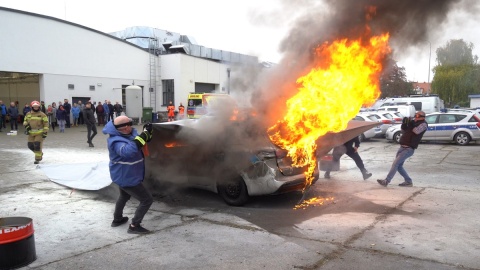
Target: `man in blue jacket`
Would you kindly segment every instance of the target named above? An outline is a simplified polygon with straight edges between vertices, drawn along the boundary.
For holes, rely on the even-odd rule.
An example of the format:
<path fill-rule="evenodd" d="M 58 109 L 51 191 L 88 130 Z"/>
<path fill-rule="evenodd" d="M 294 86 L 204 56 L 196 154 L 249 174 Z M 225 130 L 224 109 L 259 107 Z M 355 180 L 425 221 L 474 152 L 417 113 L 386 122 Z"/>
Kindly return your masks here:
<path fill-rule="evenodd" d="M 5 103 L 4 105 L 2 100 L 0 100 L 0 132 L 2 127 L 6 129 L 6 123 L 7 109 Z"/>
<path fill-rule="evenodd" d="M 136 199 L 140 202 L 127 232 L 134 234 L 145 234 L 151 232 L 140 225 L 142 221 L 153 202 L 152 196 L 142 183 L 145 175 L 145 168 L 144 155 L 141 148 L 152 138 L 153 128 L 152 124 L 148 124 L 144 125 L 142 133 L 138 134 L 137 130 L 132 127 L 132 120 L 124 115 L 118 117 L 113 121 L 109 121 L 103 129 L 103 133 L 110 135 L 107 140 L 110 160 L 109 167 L 112 181 L 119 186 L 120 195 L 117 200 L 114 213 L 114 219 L 111 226 L 116 227 L 127 222 L 129 217 L 123 217 L 123 210 L 128 200 L 132 197 Z"/>

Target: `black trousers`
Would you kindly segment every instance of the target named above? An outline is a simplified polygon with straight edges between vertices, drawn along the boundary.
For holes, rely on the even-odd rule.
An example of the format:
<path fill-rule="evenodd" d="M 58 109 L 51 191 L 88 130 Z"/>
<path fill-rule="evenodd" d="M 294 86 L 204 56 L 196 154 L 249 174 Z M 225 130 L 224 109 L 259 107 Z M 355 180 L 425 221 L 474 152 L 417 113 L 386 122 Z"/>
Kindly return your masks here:
<path fill-rule="evenodd" d="M 356 165 L 360 170 L 363 174 L 366 170 L 363 161 L 358 153 L 352 150 L 350 151 L 346 151 L 346 155 L 353 159 Z M 336 162 L 338 162 L 343 154 L 341 151 L 340 152 L 339 150 L 340 154 L 335 154 L 335 150 L 333 156 L 333 161 Z M 331 171 L 327 171 L 328 173 Z"/>
<path fill-rule="evenodd" d="M 153 202 L 152 196 L 142 183 L 141 183 L 136 186 L 130 187 L 119 187 L 120 194 L 118 198 L 115 206 L 114 217 L 115 220 L 120 220 L 122 217 L 124 208 L 128 200 L 132 197 L 136 199 L 140 202 L 138 206 L 132 219 L 132 224 L 136 226 L 140 224 Z"/>
<path fill-rule="evenodd" d="M 356 165 L 360 170 L 362 173 L 365 172 L 365 169 L 363 161 L 359 155 L 358 152 L 350 151 L 352 152 L 348 151 L 347 150 L 346 155 L 353 159 L 356 164 Z"/>
<path fill-rule="evenodd" d="M 97 133 L 97 129 L 95 124 L 91 125 L 88 125 L 87 123 L 87 142 L 90 143 L 91 143 L 93 139 Z"/>
<path fill-rule="evenodd" d="M 71 127 L 70 114 L 71 113 L 67 113 L 66 116 L 66 120 L 65 118 L 66 122 L 66 127 L 69 128 Z"/>

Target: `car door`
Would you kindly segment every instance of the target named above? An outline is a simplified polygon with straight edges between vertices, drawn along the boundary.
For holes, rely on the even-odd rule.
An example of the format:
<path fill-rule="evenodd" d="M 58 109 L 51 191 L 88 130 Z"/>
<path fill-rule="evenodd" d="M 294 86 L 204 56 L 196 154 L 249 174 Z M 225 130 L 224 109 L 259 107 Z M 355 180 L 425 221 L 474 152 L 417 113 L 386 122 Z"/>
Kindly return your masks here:
<path fill-rule="evenodd" d="M 438 140 L 448 140 L 454 129 L 458 128 L 458 126 L 454 124 L 457 122 L 456 118 L 454 114 L 439 114 L 438 117 L 437 123 L 435 127 L 435 139 Z"/>
<path fill-rule="evenodd" d="M 426 116 L 425 120 L 428 124 L 428 128 L 424 135 L 423 135 L 422 139 L 427 140 L 435 140 L 436 134 L 436 130 L 438 115 L 436 114 L 432 115 L 430 115 Z"/>

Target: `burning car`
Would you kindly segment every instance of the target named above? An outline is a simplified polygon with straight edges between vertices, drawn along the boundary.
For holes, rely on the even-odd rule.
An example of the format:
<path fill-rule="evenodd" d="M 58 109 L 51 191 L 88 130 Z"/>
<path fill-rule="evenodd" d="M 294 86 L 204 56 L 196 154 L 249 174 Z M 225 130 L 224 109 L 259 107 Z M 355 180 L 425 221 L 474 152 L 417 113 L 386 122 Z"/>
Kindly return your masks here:
<path fill-rule="evenodd" d="M 228 205 L 240 206 L 246 203 L 251 196 L 278 194 L 306 189 L 307 185 L 315 183 L 318 179 L 318 169 L 314 169 L 312 183 L 306 181 L 307 166 L 299 167 L 292 166 L 292 160 L 288 157 L 286 152 L 272 143 L 267 136 L 264 130 L 249 122 L 233 122 L 229 121 L 227 125 L 219 125 L 216 117 L 202 117 L 202 118 L 154 124 L 154 133 L 153 140 L 148 144 L 149 154 L 146 158 L 147 182 L 155 181 L 165 182 L 208 190 L 219 194 Z M 319 154 L 325 154 L 334 146 L 342 143 L 371 127 L 362 123 L 360 129 L 355 129 L 348 134 L 338 134 L 327 136 L 328 142 L 319 148 Z"/>

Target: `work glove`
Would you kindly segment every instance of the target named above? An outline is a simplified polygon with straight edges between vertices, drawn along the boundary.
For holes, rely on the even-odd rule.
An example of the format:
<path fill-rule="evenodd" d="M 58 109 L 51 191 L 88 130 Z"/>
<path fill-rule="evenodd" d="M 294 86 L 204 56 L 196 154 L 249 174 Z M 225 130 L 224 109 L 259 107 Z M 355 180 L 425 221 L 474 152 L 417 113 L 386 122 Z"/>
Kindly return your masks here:
<path fill-rule="evenodd" d="M 410 128 L 413 128 L 415 123 L 415 121 L 414 120 L 410 120 L 408 124 L 409 129 Z"/>
<path fill-rule="evenodd" d="M 25 132 L 24 133 L 25 135 L 29 135 L 30 129 L 31 131 L 31 127 L 28 123 L 25 127 Z"/>
<path fill-rule="evenodd" d="M 45 133 L 42 133 L 42 137 L 44 140 L 47 136 L 47 132 L 43 132 Z"/>
<path fill-rule="evenodd" d="M 142 148 L 146 143 L 147 142 L 151 140 L 151 135 L 147 132 L 145 131 L 143 132 L 134 138 L 134 142 L 137 144 L 138 148 Z"/>
<path fill-rule="evenodd" d="M 153 133 L 153 125 L 151 123 L 147 123 L 143 126 L 143 130 L 145 133 L 145 131 L 149 133 L 150 136 L 150 138 Z"/>

